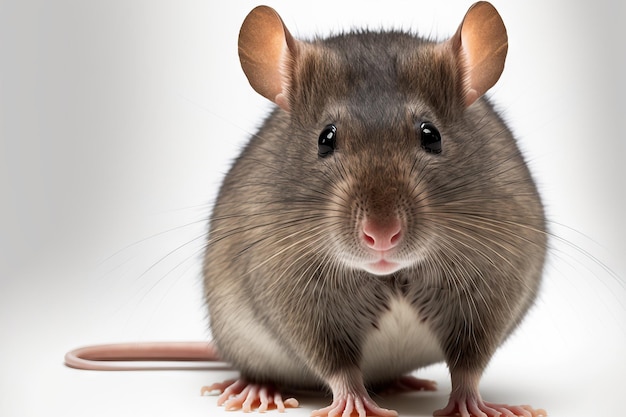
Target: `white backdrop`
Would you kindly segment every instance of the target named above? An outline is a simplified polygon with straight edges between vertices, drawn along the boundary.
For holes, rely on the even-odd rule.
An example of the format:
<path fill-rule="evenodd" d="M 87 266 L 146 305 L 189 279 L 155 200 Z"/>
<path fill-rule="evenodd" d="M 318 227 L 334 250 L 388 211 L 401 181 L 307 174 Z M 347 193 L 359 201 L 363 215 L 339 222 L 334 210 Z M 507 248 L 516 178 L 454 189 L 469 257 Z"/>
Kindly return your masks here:
<path fill-rule="evenodd" d="M 269 109 L 269 102 L 253 93 L 238 65 L 236 44 L 239 25 L 256 2 L 234 1 L 218 6 L 207 1 L 0 1 L 0 393 L 0 416 L 118 416 L 221 415 L 213 397 L 199 397 L 200 386 L 231 376 L 232 372 L 180 371 L 120 373 L 80 372 L 62 366 L 64 351 L 83 344 L 136 340 L 199 340 L 208 338 L 199 272 L 205 222 L 221 178 L 243 143 Z M 509 2 L 493 0 L 509 30 L 509 54 L 504 74 L 490 94 L 517 134 L 543 194 L 555 236 L 544 288 L 535 309 L 512 339 L 499 351 L 484 377 L 483 394 L 491 400 L 528 403 L 546 408 L 554 417 L 612 415 L 621 409 L 622 377 L 626 372 L 626 342 L 625 147 L 622 130 L 624 115 L 624 5 L 606 0 L 592 2 L 542 1 Z M 471 1 L 338 1 L 293 2 L 276 0 L 269 4 L 277 9 L 294 35 L 308 36 L 361 26 L 411 28 L 443 39 L 455 31 Z M 387 397 L 380 405 L 398 409 L 403 416 L 426 416 L 445 404 L 449 387 L 444 366 L 427 369 L 421 375 L 438 380 L 441 391 L 435 394 Z M 288 411 L 290 416 L 306 416 L 326 401 L 318 398 L 304 400 L 301 409 Z"/>

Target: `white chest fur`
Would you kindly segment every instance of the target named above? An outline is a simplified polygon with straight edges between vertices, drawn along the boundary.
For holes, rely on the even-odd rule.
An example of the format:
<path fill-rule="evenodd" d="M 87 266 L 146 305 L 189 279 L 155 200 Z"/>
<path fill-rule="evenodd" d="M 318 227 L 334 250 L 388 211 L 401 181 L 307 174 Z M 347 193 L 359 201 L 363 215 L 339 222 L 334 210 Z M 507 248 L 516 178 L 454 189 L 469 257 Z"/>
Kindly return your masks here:
<path fill-rule="evenodd" d="M 381 318 L 378 324 L 367 337 L 364 346 L 361 367 L 366 381 L 374 381 L 382 379 L 391 379 L 407 373 L 418 368 L 442 361 L 444 356 L 435 336 L 427 324 L 423 322 L 415 309 L 402 298 L 393 299 L 388 310 Z"/>

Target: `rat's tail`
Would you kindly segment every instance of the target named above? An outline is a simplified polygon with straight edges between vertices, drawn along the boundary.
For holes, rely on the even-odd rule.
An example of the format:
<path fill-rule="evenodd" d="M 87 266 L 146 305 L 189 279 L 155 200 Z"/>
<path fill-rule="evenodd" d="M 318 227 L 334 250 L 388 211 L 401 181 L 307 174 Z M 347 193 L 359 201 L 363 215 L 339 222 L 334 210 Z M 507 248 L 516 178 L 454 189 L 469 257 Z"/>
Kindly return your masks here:
<path fill-rule="evenodd" d="M 154 366 L 144 366 L 116 364 L 110 362 L 139 362 L 154 361 L 195 362 L 199 361 L 220 362 L 219 355 L 215 346 L 212 342 L 148 342 L 144 343 L 124 343 L 87 346 L 70 351 L 65 356 L 65 364 L 70 367 L 79 369 L 90 370 L 141 370 L 176 369 L 176 367 Z"/>

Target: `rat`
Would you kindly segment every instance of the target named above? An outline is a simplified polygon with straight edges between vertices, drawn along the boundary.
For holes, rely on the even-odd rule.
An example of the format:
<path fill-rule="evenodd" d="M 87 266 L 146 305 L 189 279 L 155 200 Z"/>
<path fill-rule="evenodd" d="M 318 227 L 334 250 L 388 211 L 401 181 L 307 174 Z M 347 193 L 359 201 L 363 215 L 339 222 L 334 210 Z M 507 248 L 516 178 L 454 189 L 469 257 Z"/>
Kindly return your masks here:
<path fill-rule="evenodd" d="M 546 221 L 540 195 L 512 133 L 484 94 L 497 82 L 503 70 L 508 47 L 506 27 L 493 5 L 481 1 L 470 7 L 455 34 L 441 43 L 401 31 L 359 30 L 307 41 L 294 38 L 274 9 L 259 5 L 245 18 L 239 36 L 240 65 L 254 90 L 277 105 L 232 165 L 221 186 L 211 217 L 203 270 L 205 294 L 213 343 L 158 345 L 148 357 L 225 360 L 241 373 L 239 379 L 204 387 L 204 391 L 220 390 L 218 404 L 245 411 L 297 406 L 297 400 L 281 396 L 288 390 L 330 390 L 334 399 L 328 407 L 311 412 L 313 417 L 364 416 L 392 417 L 398 413 L 379 407 L 369 393 L 387 387 L 433 390 L 436 383 L 408 375 L 415 370 L 442 361 L 449 367 L 452 385 L 448 404 L 433 415 L 471 417 L 498 416 L 535 417 L 547 414 L 544 410 L 483 401 L 478 388 L 481 376 L 494 353 L 519 324 L 535 300 L 540 287 L 547 246 Z M 144 353 L 122 345 L 73 351 L 65 358 L 69 366 L 88 367 L 100 359 L 136 359 Z"/>

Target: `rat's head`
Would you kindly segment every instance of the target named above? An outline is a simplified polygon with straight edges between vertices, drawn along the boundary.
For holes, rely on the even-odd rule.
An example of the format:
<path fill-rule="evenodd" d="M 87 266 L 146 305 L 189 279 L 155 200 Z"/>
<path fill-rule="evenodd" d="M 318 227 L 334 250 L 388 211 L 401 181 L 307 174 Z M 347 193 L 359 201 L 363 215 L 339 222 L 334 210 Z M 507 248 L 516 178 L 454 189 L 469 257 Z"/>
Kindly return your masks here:
<path fill-rule="evenodd" d="M 445 42 L 430 42 L 402 32 L 359 32 L 308 42 L 293 38 L 276 12 L 265 6 L 256 7 L 247 17 L 240 32 L 239 51 L 242 67 L 254 89 L 290 114 L 290 145 L 284 148 L 284 157 L 298 161 L 298 172 L 290 172 L 293 181 L 305 183 L 317 203 L 311 206 L 326 227 L 325 258 L 332 257 L 347 266 L 379 275 L 386 275 L 411 266 L 424 258 L 450 226 L 445 215 L 469 206 L 491 188 L 495 175 L 482 175 L 496 159 L 495 150 L 486 136 L 494 135 L 493 117 L 479 117 L 470 108 L 498 79 L 503 69 L 507 48 L 506 30 L 497 12 L 489 3 L 480 2 L 470 8 L 455 35 Z M 484 151 L 482 161 L 477 155 L 480 147 L 492 148 Z"/>

